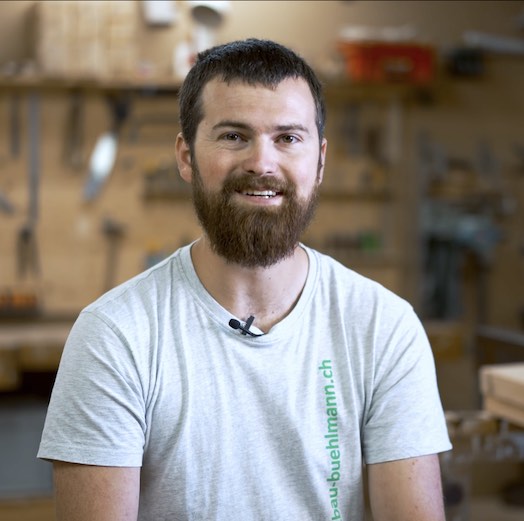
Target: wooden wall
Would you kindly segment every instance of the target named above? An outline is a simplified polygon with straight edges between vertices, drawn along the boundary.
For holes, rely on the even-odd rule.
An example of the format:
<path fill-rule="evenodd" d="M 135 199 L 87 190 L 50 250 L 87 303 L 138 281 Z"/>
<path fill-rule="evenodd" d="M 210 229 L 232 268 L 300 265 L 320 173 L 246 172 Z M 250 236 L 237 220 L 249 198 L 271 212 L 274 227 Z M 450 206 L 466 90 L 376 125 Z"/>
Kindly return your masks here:
<path fill-rule="evenodd" d="M 14 216 L 0 215 L 0 288 L 32 284 L 40 289 L 47 312 L 75 313 L 104 290 L 108 243 L 101 226 L 108 217 L 124 227 L 115 283 L 125 280 L 145 268 L 148 254 L 156 249 L 167 252 L 199 235 L 190 203 L 186 200 L 145 201 L 143 197 L 144 174 L 149 168 L 173 161 L 173 146 L 177 125 L 154 128 L 149 136 L 133 141 L 125 127 L 114 172 L 98 199 L 87 205 L 82 199 L 87 169 L 74 170 L 64 162 L 65 127 L 70 98 L 55 91 L 41 95 L 41 167 L 40 208 L 37 235 L 40 252 L 42 276 L 23 282 L 17 277 L 16 237 L 27 216 L 28 133 L 26 107 L 22 102 L 20 156 L 13 157 L 9 148 L 9 116 L 11 95 L 0 91 L 0 188 L 18 209 Z M 403 237 L 402 275 L 395 266 L 357 266 L 415 301 L 420 280 L 411 275 L 417 271 L 416 196 L 417 169 L 415 140 L 419 130 L 426 130 L 455 156 L 472 157 L 477 141 L 487 139 L 502 163 L 503 182 L 515 206 L 501 223 L 505 239 L 497 248 L 488 281 L 489 307 L 488 321 L 501 326 L 519 327 L 524 298 L 523 223 L 524 175 L 516 170 L 513 143 L 522 143 L 524 58 L 493 57 L 488 60 L 485 77 L 475 81 L 445 79 L 435 91 L 434 103 L 413 107 L 405 114 L 402 168 L 394 194 L 399 195 L 397 213 Z M 314 1 L 302 2 L 234 1 L 229 17 L 217 32 L 217 42 L 252 36 L 271 38 L 294 47 L 322 71 L 333 61 L 337 32 L 346 25 L 386 26 L 415 25 L 422 40 L 445 49 L 460 43 L 463 30 L 472 29 L 510 37 L 521 37 L 515 17 L 524 10 L 523 1 L 449 2 L 368 2 Z M 136 3 L 139 58 L 162 76 L 170 74 L 173 47 L 186 36 L 191 23 L 184 2 L 175 2 L 181 18 L 171 29 L 152 29 L 145 26 Z M 32 57 L 31 35 L 27 33 L 29 11 L 35 2 L 0 2 L 0 66 L 12 60 L 23 61 Z M 105 101 L 99 93 L 91 92 L 83 99 L 86 117 L 83 150 L 86 159 L 98 136 L 110 125 Z M 369 206 L 348 199 L 344 216 L 323 205 L 312 232 L 317 239 L 345 221 L 358 224 L 367 218 Z M 135 114 L 176 115 L 176 100 L 172 97 L 142 98 L 134 105 Z M 338 128 L 332 130 L 330 150 L 337 150 Z M 329 155 L 327 176 L 336 171 L 336 161 Z"/>

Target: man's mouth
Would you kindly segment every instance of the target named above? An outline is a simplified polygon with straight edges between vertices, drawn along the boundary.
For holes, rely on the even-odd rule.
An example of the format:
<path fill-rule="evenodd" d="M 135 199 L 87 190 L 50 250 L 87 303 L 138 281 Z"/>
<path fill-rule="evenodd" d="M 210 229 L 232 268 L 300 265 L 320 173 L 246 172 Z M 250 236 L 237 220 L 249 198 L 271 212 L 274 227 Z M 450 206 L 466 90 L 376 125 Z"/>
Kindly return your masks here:
<path fill-rule="evenodd" d="M 280 194 L 279 193 L 271 190 L 265 190 L 261 191 L 257 190 L 246 190 L 241 192 L 244 195 L 258 197 L 269 199 L 270 198 L 275 197 Z"/>

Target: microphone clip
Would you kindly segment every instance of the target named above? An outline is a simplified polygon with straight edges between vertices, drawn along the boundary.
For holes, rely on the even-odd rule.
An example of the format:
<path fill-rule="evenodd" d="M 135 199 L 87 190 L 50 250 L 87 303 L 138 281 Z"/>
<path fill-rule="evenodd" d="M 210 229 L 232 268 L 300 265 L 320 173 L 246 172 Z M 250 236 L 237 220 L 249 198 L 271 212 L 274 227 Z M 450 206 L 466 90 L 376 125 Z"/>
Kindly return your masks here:
<path fill-rule="evenodd" d="M 250 331 L 251 324 L 253 324 L 255 317 L 251 315 L 243 326 L 237 319 L 231 319 L 229 322 L 229 326 L 234 329 L 240 330 L 242 335 L 248 335 L 254 337 L 264 336 L 262 334 L 257 334 Z"/>

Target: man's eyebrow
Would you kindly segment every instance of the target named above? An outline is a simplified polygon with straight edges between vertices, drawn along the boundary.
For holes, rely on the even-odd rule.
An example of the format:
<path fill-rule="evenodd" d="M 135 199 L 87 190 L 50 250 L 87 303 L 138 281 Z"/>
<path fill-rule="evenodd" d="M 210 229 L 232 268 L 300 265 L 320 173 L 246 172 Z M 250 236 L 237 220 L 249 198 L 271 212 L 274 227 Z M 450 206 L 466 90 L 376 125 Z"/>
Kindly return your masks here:
<path fill-rule="evenodd" d="M 298 131 L 309 134 L 309 129 L 300 124 L 291 124 L 287 125 L 280 125 L 275 128 L 276 130 L 285 132 L 294 131 Z"/>
<path fill-rule="evenodd" d="M 248 130 L 252 128 L 251 126 L 245 123 L 239 121 L 231 120 L 224 120 L 219 122 L 212 127 L 213 130 L 216 130 L 224 128 L 236 128 L 241 129 Z"/>
<path fill-rule="evenodd" d="M 252 126 L 246 123 L 240 121 L 230 120 L 224 120 L 219 122 L 212 127 L 213 130 L 217 130 L 225 128 L 230 128 L 246 130 L 251 130 L 254 128 Z M 273 129 L 280 132 L 298 131 L 309 134 L 309 129 L 301 124 L 287 124 L 285 125 L 278 125 Z"/>

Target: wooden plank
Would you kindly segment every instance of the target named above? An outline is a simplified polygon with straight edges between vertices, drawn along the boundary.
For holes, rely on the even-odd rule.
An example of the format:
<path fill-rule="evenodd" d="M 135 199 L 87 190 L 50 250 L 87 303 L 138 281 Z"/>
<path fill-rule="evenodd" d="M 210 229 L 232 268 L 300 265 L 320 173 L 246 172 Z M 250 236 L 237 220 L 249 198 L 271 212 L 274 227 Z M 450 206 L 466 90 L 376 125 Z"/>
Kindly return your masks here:
<path fill-rule="evenodd" d="M 3 325 L 0 331 L 0 390 L 13 390 L 17 388 L 20 382 L 20 374 L 24 371 L 52 371 L 57 370 L 63 348 L 73 323 L 60 323 L 38 324 L 31 324 Z"/>
<path fill-rule="evenodd" d="M 483 397 L 483 405 L 484 409 L 520 427 L 524 427 L 524 363 L 508 363 L 482 366 L 479 371 L 480 382 L 480 386 Z"/>
<path fill-rule="evenodd" d="M 3 325 L 0 331 L 0 351 L 5 350 L 19 350 L 25 348 L 48 348 L 63 347 L 73 323 L 67 323 L 28 323 L 12 325 Z"/>
<path fill-rule="evenodd" d="M 524 416 L 524 363 L 511 363 L 509 364 L 502 364 L 483 366 L 480 370 L 480 380 L 481 390 L 484 395 L 494 398 L 514 407 L 522 409 L 522 413 Z"/>
<path fill-rule="evenodd" d="M 484 409 L 489 412 L 514 424 L 520 427 L 524 427 L 524 409 L 511 404 L 488 395 L 484 396 Z"/>

